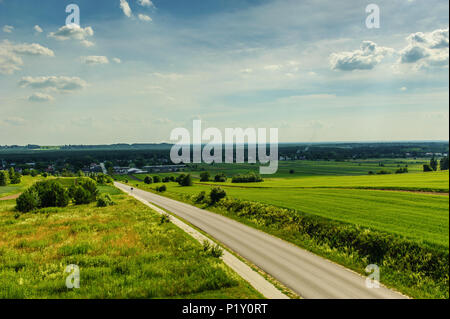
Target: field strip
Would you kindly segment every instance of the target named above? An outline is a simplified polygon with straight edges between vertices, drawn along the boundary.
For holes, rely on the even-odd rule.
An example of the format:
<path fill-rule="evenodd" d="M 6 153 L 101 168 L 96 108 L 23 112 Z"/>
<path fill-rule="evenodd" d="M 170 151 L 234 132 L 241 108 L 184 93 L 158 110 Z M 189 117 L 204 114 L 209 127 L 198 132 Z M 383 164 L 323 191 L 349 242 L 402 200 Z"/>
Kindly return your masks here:
<path fill-rule="evenodd" d="M 322 186 L 253 186 L 235 185 L 215 183 L 194 182 L 193 184 L 201 186 L 207 186 L 224 187 L 246 189 L 331 189 L 342 190 L 340 189 L 349 190 L 353 190 L 384 191 L 401 192 L 405 192 L 421 194 L 438 195 L 449 196 L 449 193 L 447 189 L 442 189 L 442 191 L 434 191 L 407 189 L 384 187 L 357 186 L 353 187 Z"/>
<path fill-rule="evenodd" d="M 223 255 L 222 260 L 241 277 L 268 299 L 289 299 L 289 297 L 284 294 L 262 276 L 256 272 L 243 262 L 226 250 L 223 250 Z M 210 244 L 215 245 L 213 241 L 176 217 L 171 214 L 171 222 L 183 230 L 201 243 L 207 240 Z M 167 212 L 154 205 L 134 194 L 118 186 L 123 191 L 136 199 L 160 214 L 168 214 Z"/>

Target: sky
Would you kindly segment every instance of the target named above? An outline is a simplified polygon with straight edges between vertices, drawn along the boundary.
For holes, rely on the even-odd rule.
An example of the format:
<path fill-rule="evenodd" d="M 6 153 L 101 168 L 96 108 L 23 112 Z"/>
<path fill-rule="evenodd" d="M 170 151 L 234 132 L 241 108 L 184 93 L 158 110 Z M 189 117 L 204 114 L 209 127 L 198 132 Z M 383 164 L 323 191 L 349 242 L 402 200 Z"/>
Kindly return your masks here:
<path fill-rule="evenodd" d="M 441 0 L 350 0 L 346 1 L 256 0 L 41 0 L 0 0 L 0 145 L 25 144 L 54 145 L 73 144 L 150 143 L 169 142 L 171 129 L 182 127 L 192 130 L 192 120 L 201 119 L 203 128 L 278 128 L 280 142 L 449 140 L 449 2 Z M 374 2 L 380 9 L 380 28 L 367 28 L 366 6 Z M 80 10 L 80 27 L 66 27 L 66 5 L 77 4 Z"/>

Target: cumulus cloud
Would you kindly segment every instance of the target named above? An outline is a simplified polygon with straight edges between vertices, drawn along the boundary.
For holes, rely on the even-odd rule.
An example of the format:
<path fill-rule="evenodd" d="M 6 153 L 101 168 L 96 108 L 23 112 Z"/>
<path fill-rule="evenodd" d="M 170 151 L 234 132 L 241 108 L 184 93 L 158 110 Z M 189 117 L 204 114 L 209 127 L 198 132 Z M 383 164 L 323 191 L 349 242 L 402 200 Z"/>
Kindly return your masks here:
<path fill-rule="evenodd" d="M 105 56 L 83 56 L 85 57 L 81 57 L 81 59 L 84 64 L 93 65 L 104 64 L 108 64 L 109 62 L 108 58 Z"/>
<path fill-rule="evenodd" d="M 83 28 L 77 25 L 67 26 L 66 25 L 61 27 L 55 32 L 50 32 L 48 37 L 53 38 L 60 41 L 73 40 L 78 40 L 83 45 L 87 47 L 94 45 L 94 43 L 86 39 L 89 37 L 91 37 L 95 34 L 92 28 L 88 26 L 88 27 Z"/>
<path fill-rule="evenodd" d="M 19 86 L 24 87 L 29 87 L 35 89 L 51 89 L 56 90 L 62 92 L 67 92 L 82 89 L 86 87 L 87 83 L 83 80 L 78 77 L 54 76 L 48 76 L 34 77 L 28 76 L 23 78 L 18 82 Z"/>
<path fill-rule="evenodd" d="M 116 58 L 112 58 L 112 61 L 118 64 L 120 64 L 122 62 L 121 59 L 114 57 Z"/>
<path fill-rule="evenodd" d="M 39 92 L 35 92 L 37 93 L 34 93 L 30 96 L 29 96 L 28 100 L 32 102 L 48 102 L 54 100 L 54 99 L 51 95 Z"/>
<path fill-rule="evenodd" d="M 5 25 L 2 30 L 4 31 L 2 32 L 8 33 L 12 33 L 14 29 L 14 27 L 9 25 Z"/>
<path fill-rule="evenodd" d="M 143 14 L 138 14 L 138 18 L 142 21 L 144 21 L 149 22 L 147 21 L 152 21 L 151 17 L 147 15 Z"/>
<path fill-rule="evenodd" d="M 400 56 L 400 63 L 405 64 L 410 64 L 414 63 L 416 68 L 443 67 L 448 67 L 449 55 L 449 29 L 438 29 L 428 33 L 418 32 L 407 36 L 408 46 L 399 52 Z"/>
<path fill-rule="evenodd" d="M 125 0 L 120 0 L 120 7 L 125 15 L 125 16 L 130 17 L 132 16 L 132 11 L 127 1 Z"/>
<path fill-rule="evenodd" d="M 43 30 L 39 25 L 35 25 L 33 29 L 36 31 L 34 32 L 41 33 L 43 32 Z"/>
<path fill-rule="evenodd" d="M 138 0 L 138 4 L 145 7 L 155 7 L 152 1 L 150 0 Z"/>
<path fill-rule="evenodd" d="M 372 69 L 383 60 L 384 57 L 394 52 L 393 49 L 385 47 L 380 47 L 375 43 L 371 41 L 364 41 L 361 45 L 359 50 L 348 52 L 333 53 L 330 57 L 330 63 L 333 70 L 349 71 L 358 70 L 368 70 Z"/>
<path fill-rule="evenodd" d="M 23 64 L 22 56 L 44 56 L 53 57 L 55 53 L 51 50 L 36 43 L 28 44 L 29 43 L 15 44 L 10 42 L 6 40 L 2 41 L 4 42 L 0 42 L 0 73 L 5 74 L 11 74 L 16 71 L 20 70 L 24 63 Z"/>

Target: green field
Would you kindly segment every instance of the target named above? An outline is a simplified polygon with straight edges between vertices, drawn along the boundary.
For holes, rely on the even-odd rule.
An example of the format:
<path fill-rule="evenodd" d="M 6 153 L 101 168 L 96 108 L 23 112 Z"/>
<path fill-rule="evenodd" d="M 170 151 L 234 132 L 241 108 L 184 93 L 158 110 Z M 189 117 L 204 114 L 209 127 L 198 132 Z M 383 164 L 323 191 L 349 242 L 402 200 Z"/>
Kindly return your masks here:
<path fill-rule="evenodd" d="M 20 193 L 30 186 L 35 182 L 40 179 L 43 179 L 40 177 L 34 177 L 34 178 L 30 176 L 22 176 L 21 181 L 21 183 L 16 185 L 9 184 L 6 186 L 0 186 L 0 198 L 15 194 Z"/>
<path fill-rule="evenodd" d="M 171 223 L 162 223 L 159 215 L 148 207 L 122 193 L 113 186 L 99 186 L 100 192 L 111 194 L 117 205 L 101 208 L 96 207 L 94 203 L 88 205 L 70 206 L 63 208 L 45 208 L 33 213 L 18 214 L 14 210 L 15 200 L 0 201 L 0 298 L 202 298 L 263 298 L 258 293 L 220 260 L 204 252 L 200 243 L 195 240 Z M 64 272 L 66 265 L 75 264 L 80 267 L 80 289 L 68 289 L 64 283 L 68 274 Z"/>

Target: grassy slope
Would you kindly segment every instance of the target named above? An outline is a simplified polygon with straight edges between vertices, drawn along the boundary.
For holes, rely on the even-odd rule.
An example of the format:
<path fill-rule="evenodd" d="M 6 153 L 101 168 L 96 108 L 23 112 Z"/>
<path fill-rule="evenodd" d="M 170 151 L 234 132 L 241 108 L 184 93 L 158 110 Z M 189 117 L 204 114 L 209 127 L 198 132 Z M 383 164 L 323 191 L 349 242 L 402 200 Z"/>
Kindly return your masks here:
<path fill-rule="evenodd" d="M 101 187 L 101 191 L 111 193 L 118 205 L 105 208 L 96 208 L 95 204 L 44 209 L 37 213 L 24 214 L 16 219 L 14 210 L 15 200 L 0 201 L 0 298 L 259 298 L 263 297 L 218 259 L 206 255 L 202 252 L 201 245 L 171 223 L 160 224 L 160 216 L 144 205 L 126 196 L 110 186 Z M 70 264 L 77 264 L 80 268 L 81 280 L 80 289 L 68 290 L 65 285 L 65 267 Z"/>

